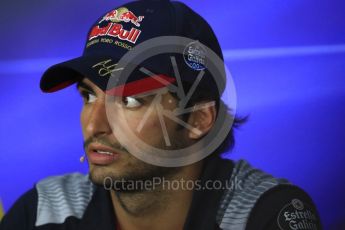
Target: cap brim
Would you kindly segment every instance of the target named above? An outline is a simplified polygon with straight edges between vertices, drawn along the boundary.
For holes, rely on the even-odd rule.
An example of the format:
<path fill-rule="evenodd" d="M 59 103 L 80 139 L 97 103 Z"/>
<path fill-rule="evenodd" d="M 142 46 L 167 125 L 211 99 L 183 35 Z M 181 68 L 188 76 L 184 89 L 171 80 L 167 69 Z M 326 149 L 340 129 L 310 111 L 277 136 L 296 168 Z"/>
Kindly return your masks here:
<path fill-rule="evenodd" d="M 66 61 L 52 66 L 45 71 L 40 81 L 40 87 L 43 92 L 54 92 L 62 89 L 78 81 L 83 77 L 91 77 L 95 75 L 95 72 L 92 67 L 97 63 L 104 59 L 104 57 L 90 56 L 82 56 L 77 58 Z M 100 82 L 98 82 L 98 86 L 103 88 L 103 85 L 99 85 Z"/>
<path fill-rule="evenodd" d="M 115 65 L 119 60 L 119 58 L 99 56 L 82 56 L 52 66 L 45 71 L 40 82 L 40 87 L 43 92 L 52 93 L 67 87 L 79 81 L 83 78 L 87 78 L 108 94 L 122 96 L 128 96 L 143 93 L 164 87 L 176 81 L 176 79 L 162 74 L 151 76 L 144 76 L 140 78 L 122 85 L 117 86 L 110 89 L 108 87 L 108 83 L 109 77 L 100 76 L 100 68 L 94 68 L 98 64 L 110 60 L 112 63 L 106 62 L 110 65 Z"/>

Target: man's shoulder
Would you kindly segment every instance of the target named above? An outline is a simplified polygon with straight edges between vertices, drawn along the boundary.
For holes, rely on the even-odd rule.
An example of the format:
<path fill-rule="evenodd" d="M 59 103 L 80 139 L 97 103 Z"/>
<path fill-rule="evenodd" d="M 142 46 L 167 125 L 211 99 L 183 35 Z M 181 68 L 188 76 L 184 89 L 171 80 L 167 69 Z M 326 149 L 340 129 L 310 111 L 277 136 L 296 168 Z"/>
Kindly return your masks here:
<path fill-rule="evenodd" d="M 38 198 L 38 206 L 43 205 L 48 202 L 60 205 L 64 205 L 65 202 L 72 204 L 78 201 L 85 199 L 89 199 L 92 195 L 94 190 L 94 186 L 89 179 L 88 175 L 86 175 L 79 173 L 70 173 L 66 174 L 57 176 L 50 176 L 41 180 L 35 184 L 35 189 L 37 190 Z M 41 206 L 42 208 L 45 206 Z"/>
<path fill-rule="evenodd" d="M 232 171 L 228 186 L 223 195 L 217 215 L 217 221 L 221 228 L 228 229 L 234 228 L 237 229 L 244 229 L 250 214 L 255 205 L 261 196 L 266 192 L 276 186 L 289 183 L 288 180 L 276 178 L 271 175 L 253 167 L 245 160 L 240 160 L 235 162 Z"/>
<path fill-rule="evenodd" d="M 35 187 L 31 189 L 20 197 L 5 216 L 1 224 L 1 229 L 29 229 L 47 224 L 61 224 L 69 217 L 81 218 L 85 211 L 92 197 L 95 188 L 87 176 L 79 173 L 71 173 L 59 176 L 51 176 L 43 179 L 36 183 Z"/>
<path fill-rule="evenodd" d="M 271 229 L 269 226 L 273 226 L 272 229 L 279 229 L 278 226 L 279 220 L 281 225 L 285 224 L 281 215 L 283 208 L 288 206 L 293 202 L 300 202 L 307 212 L 313 213 L 315 217 L 313 224 L 319 225 L 319 219 L 314 205 L 311 198 L 300 188 L 291 184 L 288 180 L 281 178 L 277 178 L 259 169 L 254 168 L 246 160 L 238 160 L 234 165 L 231 176 L 229 180 L 231 186 L 224 192 L 217 217 L 217 221 L 222 229 Z M 289 228 L 280 228 L 283 229 L 291 229 Z"/>
<path fill-rule="evenodd" d="M 232 173 L 228 181 L 229 185 L 227 186 L 223 196 L 223 201 L 226 204 L 231 203 L 231 201 L 237 200 L 237 202 L 255 202 L 260 195 L 261 195 L 270 189 L 276 186 L 284 184 L 290 184 L 290 182 L 283 178 L 277 178 L 268 173 L 265 172 L 250 165 L 247 161 L 243 160 L 238 161 L 233 163 Z"/>
<path fill-rule="evenodd" d="M 72 216 L 77 218 L 81 218 L 92 197 L 94 191 L 94 187 L 87 175 L 85 175 L 78 173 L 72 173 L 60 176 L 51 176 L 40 181 L 36 184 L 36 188 L 38 196 L 37 213 L 36 226 L 37 226 L 49 223 L 63 223 L 67 217 Z"/>

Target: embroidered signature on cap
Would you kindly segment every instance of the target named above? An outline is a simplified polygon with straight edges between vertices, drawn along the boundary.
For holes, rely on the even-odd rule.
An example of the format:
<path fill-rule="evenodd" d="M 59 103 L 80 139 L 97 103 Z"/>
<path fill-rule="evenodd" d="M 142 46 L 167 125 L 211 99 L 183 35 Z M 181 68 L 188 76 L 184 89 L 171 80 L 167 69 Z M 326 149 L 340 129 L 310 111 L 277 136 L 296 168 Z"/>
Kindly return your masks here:
<path fill-rule="evenodd" d="M 101 76 L 107 76 L 111 74 L 113 72 L 123 70 L 123 68 L 117 68 L 115 67 L 119 64 L 116 63 L 114 64 L 112 59 L 108 59 L 103 61 L 102 61 L 92 66 L 93 69 L 97 68 L 98 70 L 98 74 Z"/>

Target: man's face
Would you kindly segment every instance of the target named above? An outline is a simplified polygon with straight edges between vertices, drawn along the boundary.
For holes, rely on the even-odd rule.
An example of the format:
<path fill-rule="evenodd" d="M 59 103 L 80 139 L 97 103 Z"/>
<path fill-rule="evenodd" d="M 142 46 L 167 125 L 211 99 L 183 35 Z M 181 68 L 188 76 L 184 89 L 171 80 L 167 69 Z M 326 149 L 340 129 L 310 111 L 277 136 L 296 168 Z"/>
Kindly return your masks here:
<path fill-rule="evenodd" d="M 140 125 L 144 115 L 152 102 L 154 96 L 146 96 L 142 97 L 139 95 L 128 97 L 119 97 L 113 102 L 115 117 L 113 121 L 109 122 L 106 112 L 106 96 L 104 92 L 88 79 L 84 78 L 79 84 L 78 89 L 83 98 L 84 103 L 81 115 L 81 122 L 86 152 L 89 164 L 91 180 L 97 184 L 103 184 L 104 178 L 109 177 L 115 181 L 123 179 L 130 180 L 137 180 L 150 179 L 154 177 L 171 175 L 177 172 L 180 168 L 175 168 L 161 167 L 148 164 L 134 157 L 128 150 L 132 146 L 123 146 L 116 137 L 118 135 L 123 135 L 123 133 L 116 133 L 118 130 L 112 130 L 111 122 L 122 124 L 126 123 L 128 128 L 135 132 L 138 138 L 150 146 L 164 149 L 166 144 L 157 111 L 151 112 L 139 132 L 137 130 Z M 168 119 L 164 118 L 164 122 L 171 141 L 171 145 L 168 149 L 179 149 L 188 146 L 191 142 L 185 129 L 179 128 L 178 124 Z M 164 109 L 173 110 L 177 105 L 178 100 L 169 93 L 165 93 L 160 103 Z M 122 109 L 123 113 L 116 112 L 116 108 Z M 135 144 L 136 140 L 129 140 L 129 143 Z"/>

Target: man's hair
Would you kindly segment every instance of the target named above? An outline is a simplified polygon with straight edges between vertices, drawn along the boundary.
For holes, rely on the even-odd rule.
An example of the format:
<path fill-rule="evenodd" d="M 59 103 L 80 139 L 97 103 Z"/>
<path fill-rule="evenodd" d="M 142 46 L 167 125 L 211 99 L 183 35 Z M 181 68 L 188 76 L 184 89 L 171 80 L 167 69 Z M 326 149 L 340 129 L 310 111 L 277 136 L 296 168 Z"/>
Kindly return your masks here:
<path fill-rule="evenodd" d="M 219 110 L 220 106 L 224 106 L 226 113 L 224 118 L 233 120 L 232 125 L 227 135 L 223 141 L 211 155 L 211 156 L 220 156 L 224 153 L 230 152 L 233 148 L 235 144 L 234 130 L 247 121 L 248 117 L 247 116 L 241 117 L 236 116 L 233 112 L 232 109 L 227 106 L 218 94 L 213 94 L 212 91 L 198 87 L 197 88 L 192 95 L 187 103 L 187 107 L 191 107 L 197 104 L 213 101 L 215 101 L 215 105 L 217 113 L 217 117 L 219 114 Z M 183 82 L 184 92 L 188 92 L 191 87 L 190 83 Z M 187 114 L 182 115 L 181 119 L 186 122 L 188 120 L 190 113 L 185 113 Z M 177 94 L 173 93 L 171 94 L 179 100 Z M 184 128 L 182 125 L 180 128 Z"/>

